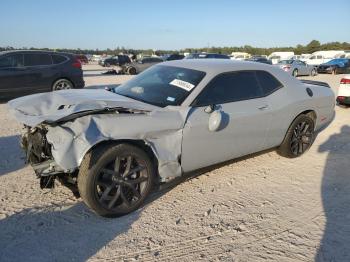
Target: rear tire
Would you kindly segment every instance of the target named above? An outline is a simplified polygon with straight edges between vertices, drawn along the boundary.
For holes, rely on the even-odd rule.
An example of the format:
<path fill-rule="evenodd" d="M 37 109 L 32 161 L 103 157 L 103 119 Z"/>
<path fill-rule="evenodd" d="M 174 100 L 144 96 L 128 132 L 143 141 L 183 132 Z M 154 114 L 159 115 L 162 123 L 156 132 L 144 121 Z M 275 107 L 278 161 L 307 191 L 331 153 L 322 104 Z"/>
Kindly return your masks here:
<path fill-rule="evenodd" d="M 80 167 L 78 178 L 78 188 L 81 196 L 86 205 L 99 215 L 107 217 L 116 217 L 124 215 L 136 210 L 142 205 L 151 191 L 154 184 L 156 172 L 153 163 L 149 157 L 144 151 L 137 147 L 129 144 L 118 144 L 111 146 L 99 146 L 89 152 L 84 158 Z"/>
<path fill-rule="evenodd" d="M 52 86 L 52 90 L 55 91 L 61 90 L 72 89 L 73 87 L 73 86 L 72 82 L 66 79 L 58 79 L 57 82 L 56 80 Z"/>
<path fill-rule="evenodd" d="M 296 77 L 298 76 L 298 70 L 296 69 L 294 69 L 292 73 L 293 76 Z"/>
<path fill-rule="evenodd" d="M 311 76 L 316 76 L 317 72 L 315 68 L 311 70 Z"/>
<path fill-rule="evenodd" d="M 278 149 L 278 153 L 284 157 L 293 158 L 298 157 L 305 153 L 311 146 L 314 140 L 314 120 L 306 115 L 299 115 L 293 122 L 290 126 L 282 143 Z"/>

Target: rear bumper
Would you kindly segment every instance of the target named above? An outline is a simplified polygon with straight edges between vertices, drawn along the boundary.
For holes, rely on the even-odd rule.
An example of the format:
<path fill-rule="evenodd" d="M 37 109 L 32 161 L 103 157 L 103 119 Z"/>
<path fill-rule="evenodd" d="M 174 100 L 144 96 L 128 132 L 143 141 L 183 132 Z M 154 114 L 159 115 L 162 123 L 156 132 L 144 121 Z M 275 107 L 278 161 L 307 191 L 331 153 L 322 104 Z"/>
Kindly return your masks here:
<path fill-rule="evenodd" d="M 85 80 L 84 82 L 83 77 L 77 77 L 72 79 L 74 86 L 75 89 L 81 89 L 85 87 Z"/>
<path fill-rule="evenodd" d="M 319 73 L 332 73 L 333 69 L 334 68 L 328 68 L 322 69 L 324 68 L 318 68 L 317 71 Z"/>
<path fill-rule="evenodd" d="M 350 97 L 342 96 L 338 96 L 336 99 L 336 100 L 339 104 L 343 104 L 350 105 Z"/>

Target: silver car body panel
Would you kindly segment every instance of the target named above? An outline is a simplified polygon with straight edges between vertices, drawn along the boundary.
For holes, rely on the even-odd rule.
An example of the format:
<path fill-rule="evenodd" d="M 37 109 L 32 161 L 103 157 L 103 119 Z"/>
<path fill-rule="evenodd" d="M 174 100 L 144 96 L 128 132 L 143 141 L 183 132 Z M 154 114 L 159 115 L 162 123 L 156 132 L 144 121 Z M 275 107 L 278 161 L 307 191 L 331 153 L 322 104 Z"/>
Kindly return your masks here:
<path fill-rule="evenodd" d="M 180 106 L 170 106 L 162 108 L 147 104 L 103 90 L 68 90 L 34 95 L 15 99 L 8 103 L 10 110 L 18 120 L 28 126 L 45 125 L 48 130 L 46 137 L 52 148 L 52 154 L 56 163 L 68 173 L 78 169 L 87 152 L 94 146 L 104 141 L 133 140 L 142 141 L 151 148 L 158 161 L 158 171 L 162 182 L 186 172 L 244 155 L 280 145 L 290 124 L 296 116 L 305 111 L 312 110 L 316 113 L 316 130 L 330 122 L 334 113 L 334 95 L 330 88 L 316 85 L 302 83 L 277 67 L 259 63 L 215 59 L 197 60 L 167 61 L 159 65 L 175 66 L 203 71 L 207 74 Z M 204 112 L 204 107 L 191 107 L 192 102 L 213 77 L 224 72 L 232 72 L 242 70 L 263 70 L 273 74 L 284 86 L 266 97 L 244 101 L 216 105 L 226 118 L 226 124 L 221 130 L 214 132 L 208 130 L 209 114 Z M 308 86 L 314 94 L 311 98 L 305 91 Z M 69 121 L 61 121 L 68 117 Z M 83 112 L 88 114 L 80 117 Z M 100 113 L 103 109 L 110 109 Z"/>

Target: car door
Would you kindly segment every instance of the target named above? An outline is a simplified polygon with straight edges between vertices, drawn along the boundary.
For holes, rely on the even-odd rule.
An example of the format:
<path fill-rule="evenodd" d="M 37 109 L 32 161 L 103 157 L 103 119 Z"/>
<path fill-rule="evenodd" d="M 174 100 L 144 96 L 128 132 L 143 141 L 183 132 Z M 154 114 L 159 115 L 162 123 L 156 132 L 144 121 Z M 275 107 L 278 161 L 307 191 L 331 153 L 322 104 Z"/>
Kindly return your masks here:
<path fill-rule="evenodd" d="M 306 68 L 302 63 L 302 62 L 297 60 L 293 62 L 295 63 L 295 64 L 298 69 L 298 75 L 306 75 L 308 74 L 306 70 Z"/>
<path fill-rule="evenodd" d="M 24 65 L 29 76 L 28 80 L 28 84 L 26 90 L 24 91 L 28 94 L 32 93 L 36 93 L 48 91 L 51 91 L 52 86 L 54 79 L 53 79 L 56 73 L 56 69 L 53 65 L 51 55 L 49 54 L 32 52 L 34 53 L 24 53 Z"/>
<path fill-rule="evenodd" d="M 265 149 L 265 140 L 271 118 L 270 108 L 266 99 L 263 95 L 262 90 L 257 81 L 255 71 L 238 71 L 218 75 L 206 86 L 194 101 L 183 130 L 183 138 L 181 164 L 185 172 L 211 165 Z M 222 119 L 222 127 L 217 131 L 209 131 L 208 126 L 210 114 L 206 112 L 207 105 L 215 105 L 216 110 L 221 111 Z"/>
<path fill-rule="evenodd" d="M 0 58 L 0 100 L 8 100 L 17 97 L 26 95 L 30 93 L 31 86 L 30 86 L 33 76 L 31 71 L 24 66 L 24 58 L 22 53 L 17 53 L 15 54 L 10 54 Z"/>

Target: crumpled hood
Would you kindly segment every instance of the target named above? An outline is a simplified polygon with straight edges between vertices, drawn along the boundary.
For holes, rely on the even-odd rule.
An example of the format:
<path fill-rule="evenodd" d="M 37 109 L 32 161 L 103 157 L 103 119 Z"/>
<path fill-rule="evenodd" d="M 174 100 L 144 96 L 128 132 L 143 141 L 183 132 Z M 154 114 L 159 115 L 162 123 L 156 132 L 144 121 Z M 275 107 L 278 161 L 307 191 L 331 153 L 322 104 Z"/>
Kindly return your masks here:
<path fill-rule="evenodd" d="M 52 123 L 70 115 L 82 112 L 101 110 L 111 108 L 119 108 L 146 111 L 151 111 L 157 108 L 157 107 L 128 98 L 105 90 L 88 90 L 80 89 L 76 90 L 72 89 L 37 94 L 21 97 L 8 102 L 9 112 L 20 122 L 29 126 L 35 126 L 43 122 Z"/>

